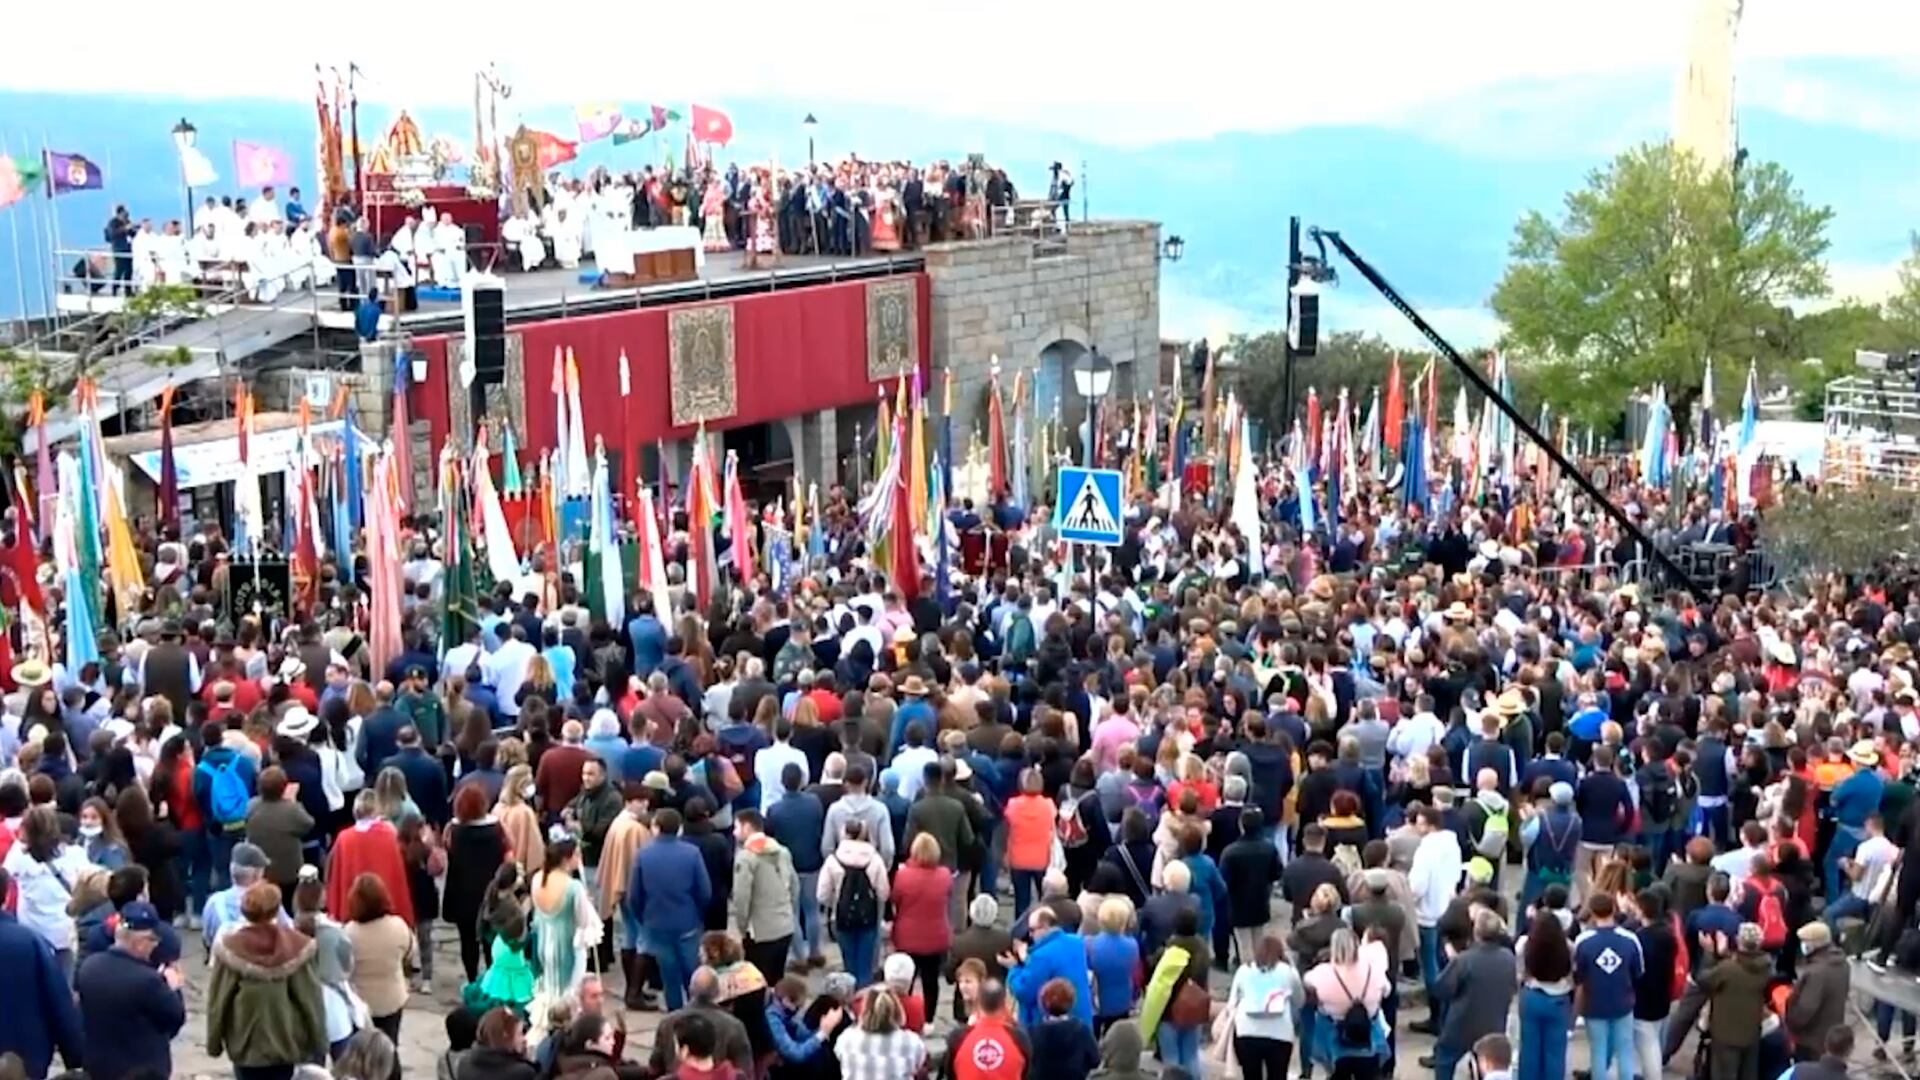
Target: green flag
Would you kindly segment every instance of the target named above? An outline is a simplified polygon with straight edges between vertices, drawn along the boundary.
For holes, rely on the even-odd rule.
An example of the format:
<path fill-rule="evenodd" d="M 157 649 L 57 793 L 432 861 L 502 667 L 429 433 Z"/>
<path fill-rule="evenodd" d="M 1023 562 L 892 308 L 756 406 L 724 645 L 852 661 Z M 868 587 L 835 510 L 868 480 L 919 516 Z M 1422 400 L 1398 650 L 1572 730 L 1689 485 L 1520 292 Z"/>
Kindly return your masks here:
<path fill-rule="evenodd" d="M 461 470 L 450 461 L 442 465 L 450 475 L 442 482 L 448 485 L 454 496 L 448 500 L 447 520 L 443 522 L 448 572 L 443 595 L 442 648 L 447 649 L 466 641 L 470 629 L 478 625 L 480 613 L 474 560 L 472 556 L 466 488 Z"/>
<path fill-rule="evenodd" d="M 11 157 L 0 153 L 0 207 L 5 207 L 30 195 L 43 182 L 44 170 L 40 162 L 29 159 Z"/>

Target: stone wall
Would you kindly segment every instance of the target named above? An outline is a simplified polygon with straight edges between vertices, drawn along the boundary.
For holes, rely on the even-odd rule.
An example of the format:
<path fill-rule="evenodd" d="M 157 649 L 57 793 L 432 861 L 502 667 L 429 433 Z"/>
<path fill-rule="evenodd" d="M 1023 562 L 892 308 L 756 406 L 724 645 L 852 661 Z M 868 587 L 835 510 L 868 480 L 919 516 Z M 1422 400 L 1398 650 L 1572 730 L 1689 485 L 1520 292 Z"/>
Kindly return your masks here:
<path fill-rule="evenodd" d="M 981 407 L 991 356 L 1000 357 L 1002 394 L 1011 392 L 1016 372 L 1025 370 L 1032 381 L 1044 350 L 1056 342 L 1069 342 L 1072 355 L 1094 346 L 1116 366 L 1112 395 L 1131 399 L 1135 364 L 1140 365 L 1140 385 L 1150 384 L 1160 359 L 1159 298 L 1159 223 L 1139 221 L 1097 221 L 1087 224 L 1073 223 L 1069 237 L 1038 240 L 1023 236 L 930 245 L 924 252 L 930 282 L 932 387 L 940 388 L 946 370 L 954 372 L 954 434 L 956 455 L 963 454 L 968 433 L 986 426 Z M 1058 388 L 1072 416 L 1079 415 L 1071 376 L 1062 377 L 1057 359 L 1047 381 Z"/>

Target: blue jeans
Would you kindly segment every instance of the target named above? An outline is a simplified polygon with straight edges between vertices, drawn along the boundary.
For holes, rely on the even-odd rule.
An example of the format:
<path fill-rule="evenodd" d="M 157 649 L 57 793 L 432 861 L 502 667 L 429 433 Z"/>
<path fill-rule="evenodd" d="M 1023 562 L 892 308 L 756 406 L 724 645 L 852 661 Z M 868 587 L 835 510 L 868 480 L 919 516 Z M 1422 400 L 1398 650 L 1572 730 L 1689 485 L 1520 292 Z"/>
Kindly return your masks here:
<path fill-rule="evenodd" d="M 1634 1080 L 1636 1069 L 1634 1019 L 1630 1015 L 1609 1019 L 1586 1018 L 1586 1029 L 1590 1046 L 1591 1080 L 1605 1080 L 1609 1067 L 1616 1067 L 1618 1080 Z"/>
<path fill-rule="evenodd" d="M 210 893 L 209 876 L 211 861 L 211 845 L 205 829 L 183 831 L 181 852 L 178 857 L 181 879 L 185 888 L 188 914 L 198 918 Z"/>
<path fill-rule="evenodd" d="M 1445 1016 L 1445 1003 L 1436 992 L 1435 988 L 1441 971 L 1439 938 L 1437 926 L 1418 926 L 1418 951 L 1422 982 L 1426 990 L 1432 1024 L 1438 1029 Z"/>
<path fill-rule="evenodd" d="M 702 930 L 696 929 L 678 935 L 648 931 L 647 937 L 649 945 L 647 952 L 655 958 L 669 1010 L 676 1010 L 684 1007 L 686 989 L 692 973 L 700 964 L 698 948 Z"/>
<path fill-rule="evenodd" d="M 647 952 L 647 938 L 637 918 L 633 913 L 631 907 L 623 903 L 620 907 L 621 924 L 623 932 L 622 942 L 625 948 L 638 952 Z"/>
<path fill-rule="evenodd" d="M 1571 994 L 1549 994 L 1532 986 L 1521 991 L 1519 1007 L 1519 1051 L 1518 1068 L 1512 1080 L 1567 1080 L 1567 1059 L 1568 1037 L 1573 1024 Z"/>
<path fill-rule="evenodd" d="M 1866 899 L 1853 894 L 1849 891 L 1825 907 L 1822 917 L 1832 931 L 1837 944 L 1839 929 L 1838 924 L 1841 919 L 1852 917 L 1865 919 L 1869 917 L 1871 909 Z"/>
<path fill-rule="evenodd" d="M 1899 1011 L 1889 1004 L 1876 1002 L 1874 1011 L 1876 1028 L 1880 1041 L 1884 1043 L 1890 1038 L 1896 1013 L 1901 1020 L 1904 1038 L 1910 1043 L 1916 1038 L 1917 1017 L 1912 1013 Z"/>
<path fill-rule="evenodd" d="M 1044 878 L 1044 871 L 1013 869 L 1011 873 L 1015 916 L 1022 915 L 1028 911 L 1028 902 L 1038 894 Z"/>
<path fill-rule="evenodd" d="M 1157 1056 L 1163 1064 L 1177 1066 L 1186 1070 L 1189 1076 L 1199 1079 L 1202 1075 L 1199 1053 L 1199 1027 L 1180 1027 L 1162 1020 L 1157 1029 Z"/>
<path fill-rule="evenodd" d="M 244 837 L 244 832 L 228 832 L 215 823 L 205 827 L 204 835 L 207 843 L 207 855 L 211 881 L 211 892 L 218 892 L 228 888 L 232 885 L 230 864 L 233 850 Z"/>
<path fill-rule="evenodd" d="M 879 932 L 878 927 L 861 930 L 850 930 L 835 926 L 833 934 L 840 947 L 843 969 L 856 979 L 856 988 L 863 988 L 871 983 L 874 971 Z"/>
<path fill-rule="evenodd" d="M 1864 838 L 1864 829 L 1840 824 L 1835 827 L 1827 852 L 1824 865 L 1826 896 L 1837 897 L 1842 895 L 1842 880 L 1841 861 L 1852 856 Z"/>
<path fill-rule="evenodd" d="M 1433 1054 L 1435 1080 L 1453 1080 L 1456 1067 L 1463 1054 L 1462 1050 L 1440 1043 L 1436 1043 Z"/>
<path fill-rule="evenodd" d="M 797 928 L 792 938 L 790 954 L 797 961 L 803 961 L 820 953 L 821 931 L 821 914 L 817 896 L 817 886 L 819 871 L 797 872 L 800 893 L 797 905 Z"/>

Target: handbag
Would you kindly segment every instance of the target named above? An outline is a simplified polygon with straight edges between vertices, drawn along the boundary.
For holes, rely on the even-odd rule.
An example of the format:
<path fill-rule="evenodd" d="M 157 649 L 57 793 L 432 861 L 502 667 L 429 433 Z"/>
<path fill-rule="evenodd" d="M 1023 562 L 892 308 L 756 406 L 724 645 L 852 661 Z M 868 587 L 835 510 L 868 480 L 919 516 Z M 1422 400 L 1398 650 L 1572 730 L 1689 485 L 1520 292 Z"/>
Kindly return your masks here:
<path fill-rule="evenodd" d="M 1167 1021 L 1178 1027 L 1196 1027 L 1207 1022 L 1210 1017 L 1213 1002 L 1209 991 L 1197 981 L 1190 978 L 1183 982 L 1167 1009 Z"/>

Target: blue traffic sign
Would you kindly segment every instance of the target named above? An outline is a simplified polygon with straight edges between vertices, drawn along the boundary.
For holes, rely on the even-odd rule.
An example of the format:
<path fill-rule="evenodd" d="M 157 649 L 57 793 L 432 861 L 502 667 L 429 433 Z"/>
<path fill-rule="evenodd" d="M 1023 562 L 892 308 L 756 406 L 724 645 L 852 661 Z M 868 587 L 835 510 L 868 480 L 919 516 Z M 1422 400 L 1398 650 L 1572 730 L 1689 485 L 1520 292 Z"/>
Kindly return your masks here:
<path fill-rule="evenodd" d="M 1122 538 L 1122 478 L 1118 470 L 1094 469 L 1068 466 L 1060 469 L 1058 498 L 1056 502 L 1060 539 L 1070 542 L 1110 546 L 1120 545 Z"/>

